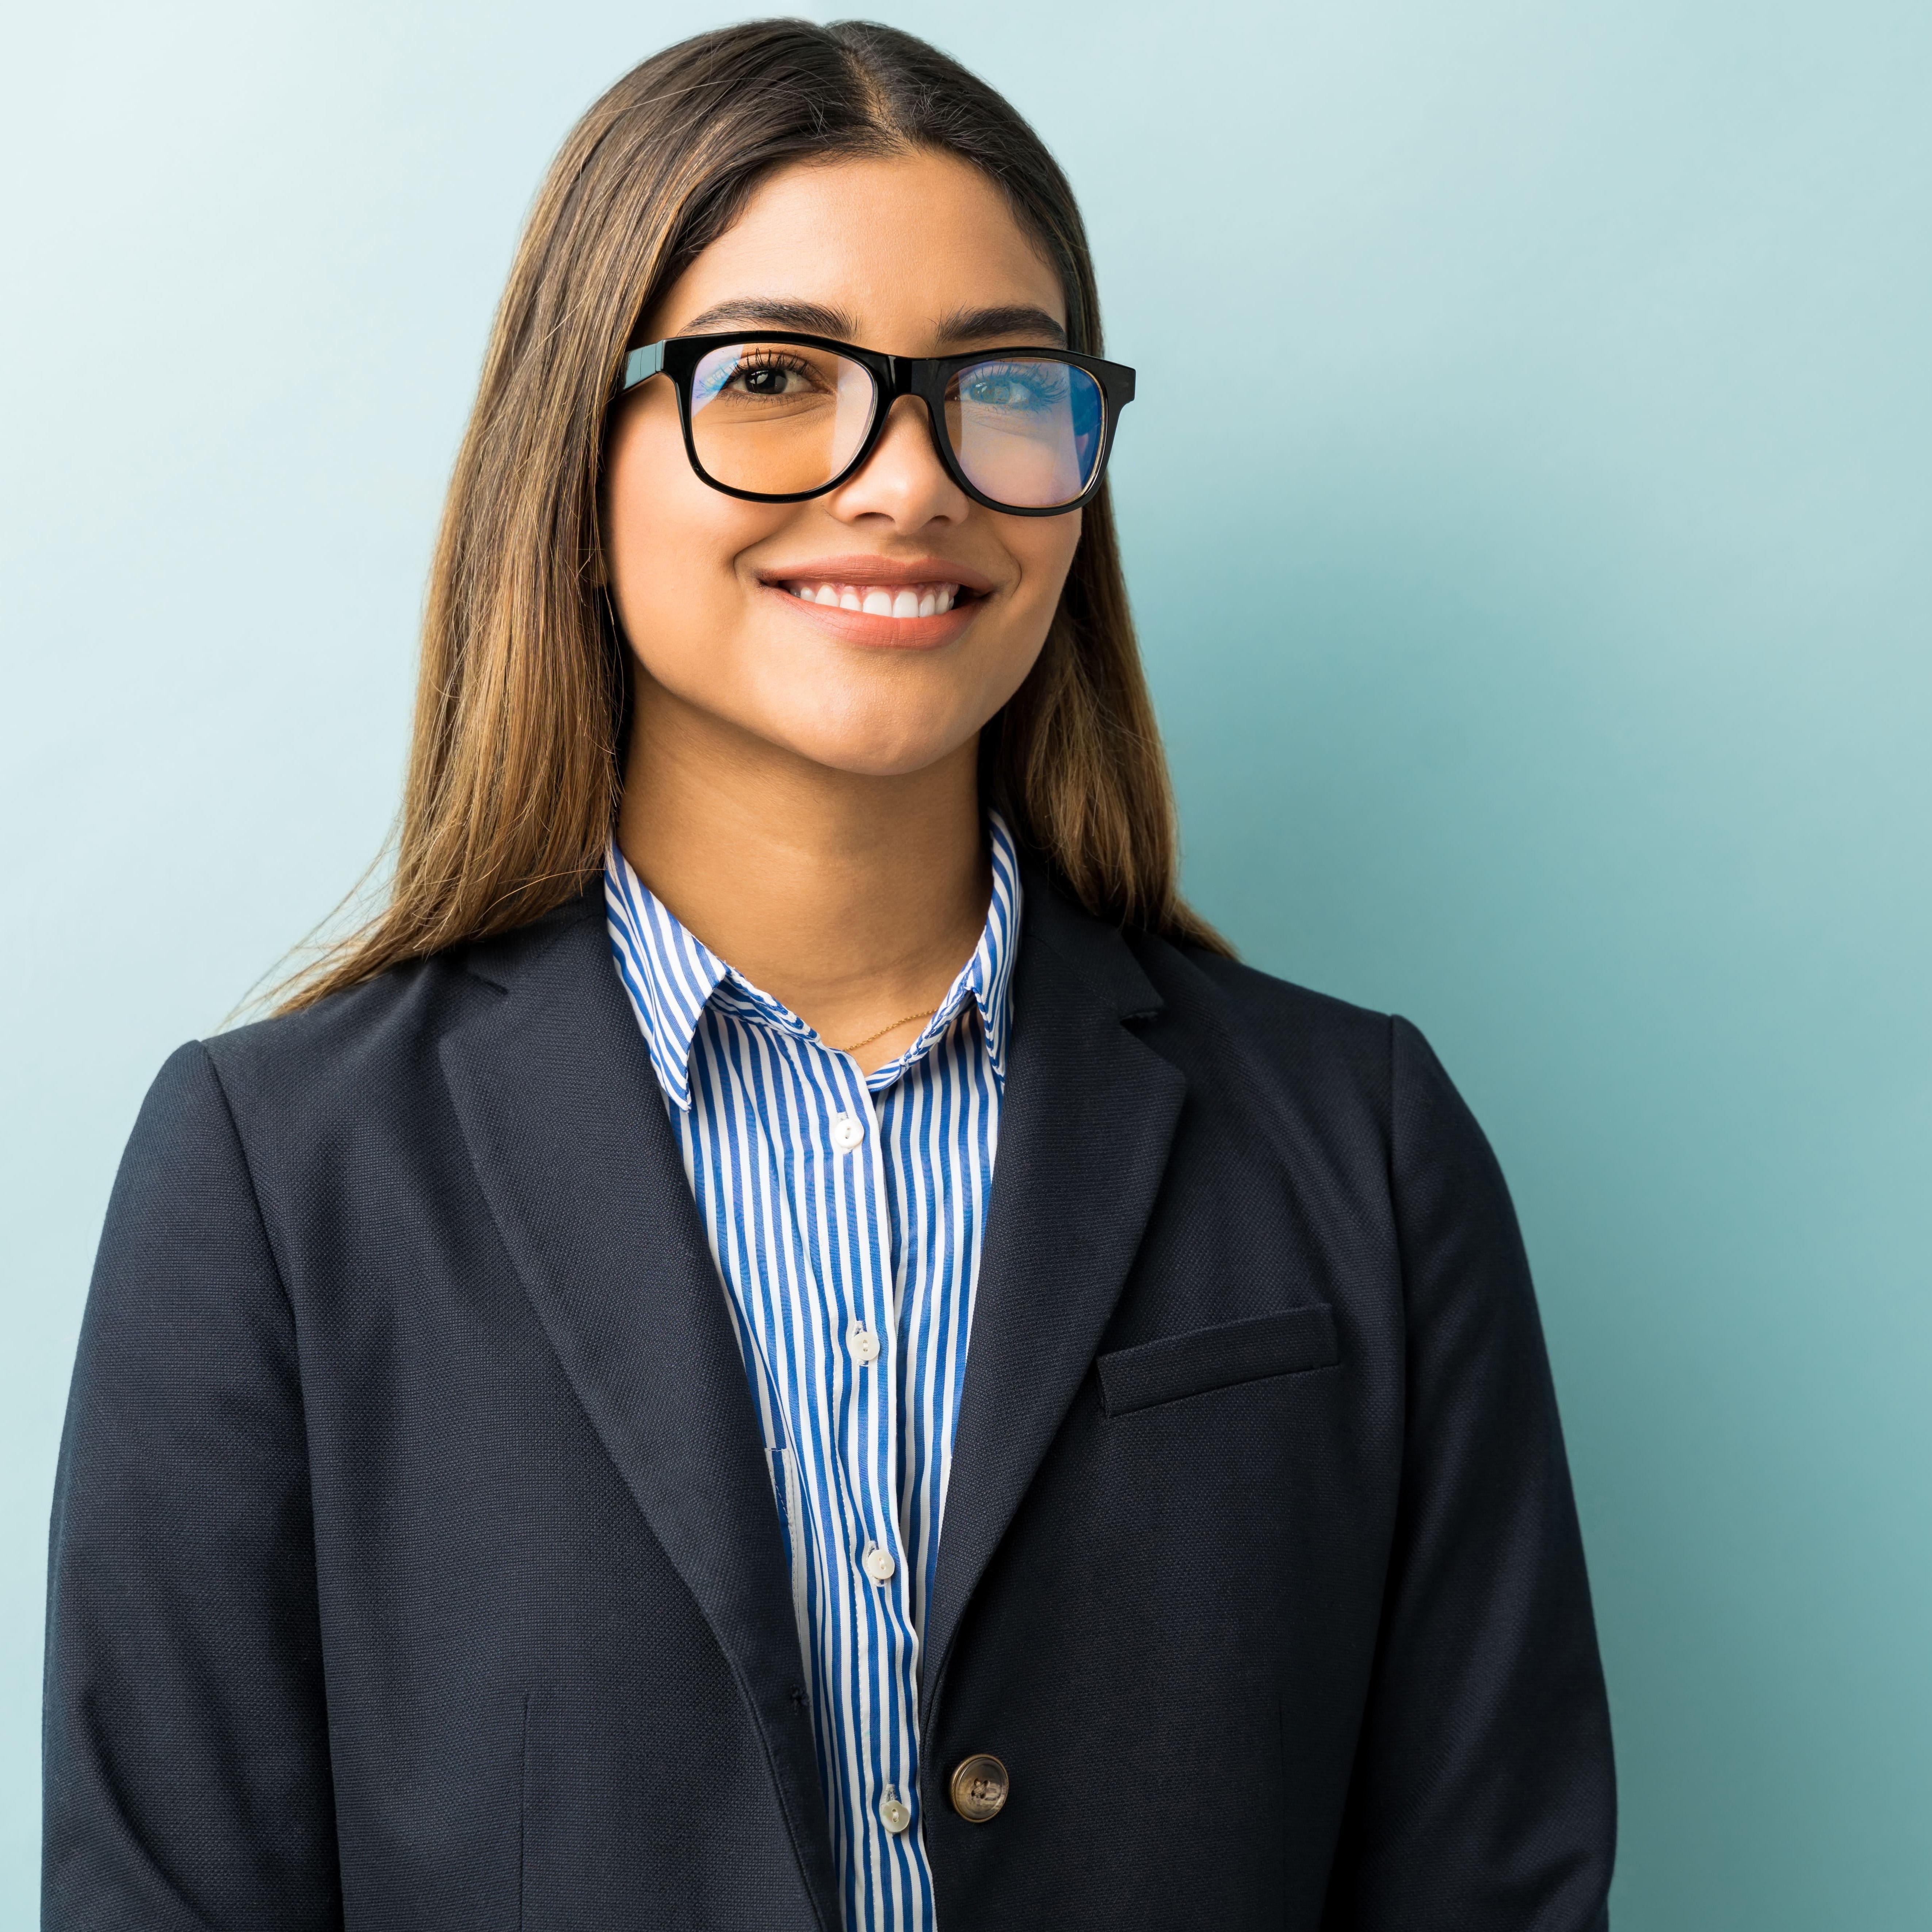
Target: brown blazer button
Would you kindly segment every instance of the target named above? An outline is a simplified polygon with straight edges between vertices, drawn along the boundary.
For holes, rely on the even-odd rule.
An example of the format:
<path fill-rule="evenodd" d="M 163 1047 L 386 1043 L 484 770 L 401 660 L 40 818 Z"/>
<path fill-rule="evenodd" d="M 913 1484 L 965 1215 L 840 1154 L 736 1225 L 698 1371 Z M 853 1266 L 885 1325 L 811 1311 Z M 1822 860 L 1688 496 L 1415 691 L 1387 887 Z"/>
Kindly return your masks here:
<path fill-rule="evenodd" d="M 1004 1808 L 1010 1793 L 1010 1780 L 1006 1768 L 998 1758 L 987 1754 L 976 1754 L 964 1760 L 953 1771 L 950 1782 L 950 1798 L 956 1811 L 968 1822 L 977 1824 L 990 1821 Z"/>

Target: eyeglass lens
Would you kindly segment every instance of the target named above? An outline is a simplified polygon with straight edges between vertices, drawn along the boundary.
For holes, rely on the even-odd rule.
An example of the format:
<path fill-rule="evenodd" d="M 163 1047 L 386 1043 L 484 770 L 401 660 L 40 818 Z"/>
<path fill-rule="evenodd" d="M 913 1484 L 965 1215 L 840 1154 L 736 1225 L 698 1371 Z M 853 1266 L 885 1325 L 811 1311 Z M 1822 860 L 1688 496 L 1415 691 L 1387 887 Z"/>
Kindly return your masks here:
<path fill-rule="evenodd" d="M 726 487 L 773 496 L 802 494 L 824 487 L 845 470 L 862 446 L 875 407 L 873 378 L 863 365 L 832 351 L 802 344 L 750 340 L 714 349 L 700 360 L 691 380 L 692 445 L 704 473 Z M 947 387 L 944 430 L 962 472 L 985 496 L 1017 508 L 1050 508 L 1076 500 L 1090 482 L 1104 438 L 1104 399 L 1096 380 L 1085 370 L 1046 356 L 994 357 L 960 370 Z"/>
<path fill-rule="evenodd" d="M 707 476 L 729 488 L 774 496 L 798 494 L 820 488 L 848 466 L 862 446 L 872 418 L 874 392 L 872 375 L 863 366 L 832 352 L 794 344 L 746 342 L 716 348 L 700 359 L 691 380 L 692 440 L 700 464 Z"/>
<path fill-rule="evenodd" d="M 1045 508 L 1071 502 L 1088 487 L 1100 455 L 1104 418 L 1102 397 L 1096 381 L 1088 372 L 1052 358 L 1006 357 L 962 369 L 949 385 L 946 404 L 946 430 L 961 469 L 976 488 L 995 501 L 1020 508 Z"/>

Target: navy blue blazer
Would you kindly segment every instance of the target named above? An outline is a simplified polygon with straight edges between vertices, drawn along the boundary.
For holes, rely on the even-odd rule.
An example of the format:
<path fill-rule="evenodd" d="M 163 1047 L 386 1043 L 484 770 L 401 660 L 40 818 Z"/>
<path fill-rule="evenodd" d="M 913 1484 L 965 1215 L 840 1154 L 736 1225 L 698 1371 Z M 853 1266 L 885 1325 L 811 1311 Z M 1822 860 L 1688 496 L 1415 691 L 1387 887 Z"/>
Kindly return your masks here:
<path fill-rule="evenodd" d="M 45 1926 L 52 1932 L 611 1932 L 656 1928 L 837 1930 L 838 1907 L 778 1524 L 742 1363 L 640 1035 L 620 994 L 597 888 L 526 929 L 397 970 L 314 1009 L 181 1048 L 148 1096 L 114 1190 L 76 1364 L 54 1508 L 46 1698 Z M 1608 1721 L 1577 1528 L 1531 1283 L 1504 1184 L 1480 1131 L 1412 1028 L 1086 917 L 1036 873 L 1028 878 L 1002 1136 L 922 1681 L 922 1798 L 943 1929 L 1578 1932 L 1604 1925 L 1614 1813 Z M 950 1806 L 951 1768 L 982 1751 L 1008 1766 L 1010 1802 L 978 1825 Z"/>

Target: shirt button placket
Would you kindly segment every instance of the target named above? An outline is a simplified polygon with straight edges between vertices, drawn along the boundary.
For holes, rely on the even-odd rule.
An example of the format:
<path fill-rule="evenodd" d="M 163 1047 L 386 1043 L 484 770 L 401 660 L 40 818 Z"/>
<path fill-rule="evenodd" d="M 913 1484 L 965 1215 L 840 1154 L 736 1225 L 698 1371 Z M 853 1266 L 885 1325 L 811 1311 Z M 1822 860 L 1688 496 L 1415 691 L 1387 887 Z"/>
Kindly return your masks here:
<path fill-rule="evenodd" d="M 858 1566 L 880 1599 L 894 1670 L 902 1668 L 904 1637 L 895 1582 L 902 1566 L 884 1538 L 892 1535 L 897 1523 L 896 1498 L 878 1492 L 871 1472 L 882 1469 L 889 1492 L 896 1464 L 898 1394 L 892 1374 L 882 1371 L 871 1388 L 872 1401 L 863 1406 L 873 1420 L 872 1438 L 856 1445 L 864 1472 L 863 1507 L 878 1530 L 861 1553 Z M 878 1268 L 849 1286 L 856 1302 L 878 1301 L 870 1317 L 855 1312 L 849 1318 L 845 1335 L 848 1353 L 861 1375 L 887 1361 L 886 1324 L 892 1317 L 882 1289 L 890 1276 L 891 1257 L 889 1252 L 877 1256 Z M 882 1166 L 870 1106 L 862 1100 L 832 1117 L 829 1132 L 833 1146 L 842 1155 L 856 1156 L 873 1138 L 860 1191 L 871 1198 L 883 1184 Z M 910 1808 L 895 1785 L 885 1783 L 886 1766 L 881 1760 L 873 1768 L 883 1790 L 874 1812 L 882 1827 L 894 1837 L 905 1832 L 912 1821 Z M 871 1219 L 872 1226 L 884 1229 L 889 1222 L 880 1201 Z"/>

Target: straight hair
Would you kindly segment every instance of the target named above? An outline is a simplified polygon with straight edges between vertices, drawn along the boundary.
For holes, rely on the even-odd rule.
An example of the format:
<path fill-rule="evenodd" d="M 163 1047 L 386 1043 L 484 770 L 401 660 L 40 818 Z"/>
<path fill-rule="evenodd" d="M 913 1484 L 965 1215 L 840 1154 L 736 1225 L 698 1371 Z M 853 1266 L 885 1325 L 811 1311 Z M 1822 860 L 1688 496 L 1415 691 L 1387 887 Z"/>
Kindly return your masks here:
<path fill-rule="evenodd" d="M 1089 248 L 1070 185 L 1037 135 L 1002 97 L 937 49 L 881 25 L 771 20 L 704 34 L 660 52 L 619 80 L 572 129 L 542 187 L 512 266 L 450 486 L 428 585 L 412 738 L 391 878 L 382 908 L 280 988 L 278 1010 L 296 1010 L 405 962 L 526 924 L 584 890 L 601 869 L 620 795 L 629 684 L 626 648 L 604 592 L 598 508 L 606 418 L 633 332 L 686 266 L 735 222 L 758 184 L 788 164 L 932 150 L 956 156 L 992 178 L 1060 278 L 1074 350 L 1100 352 L 1100 310 Z M 1082 537 L 1049 633 L 1033 670 L 982 736 L 982 792 L 1087 910 L 1112 922 L 1225 954 L 1230 949 L 1180 898 L 1174 798 L 1136 640 L 1106 489 L 1084 510 Z"/>

